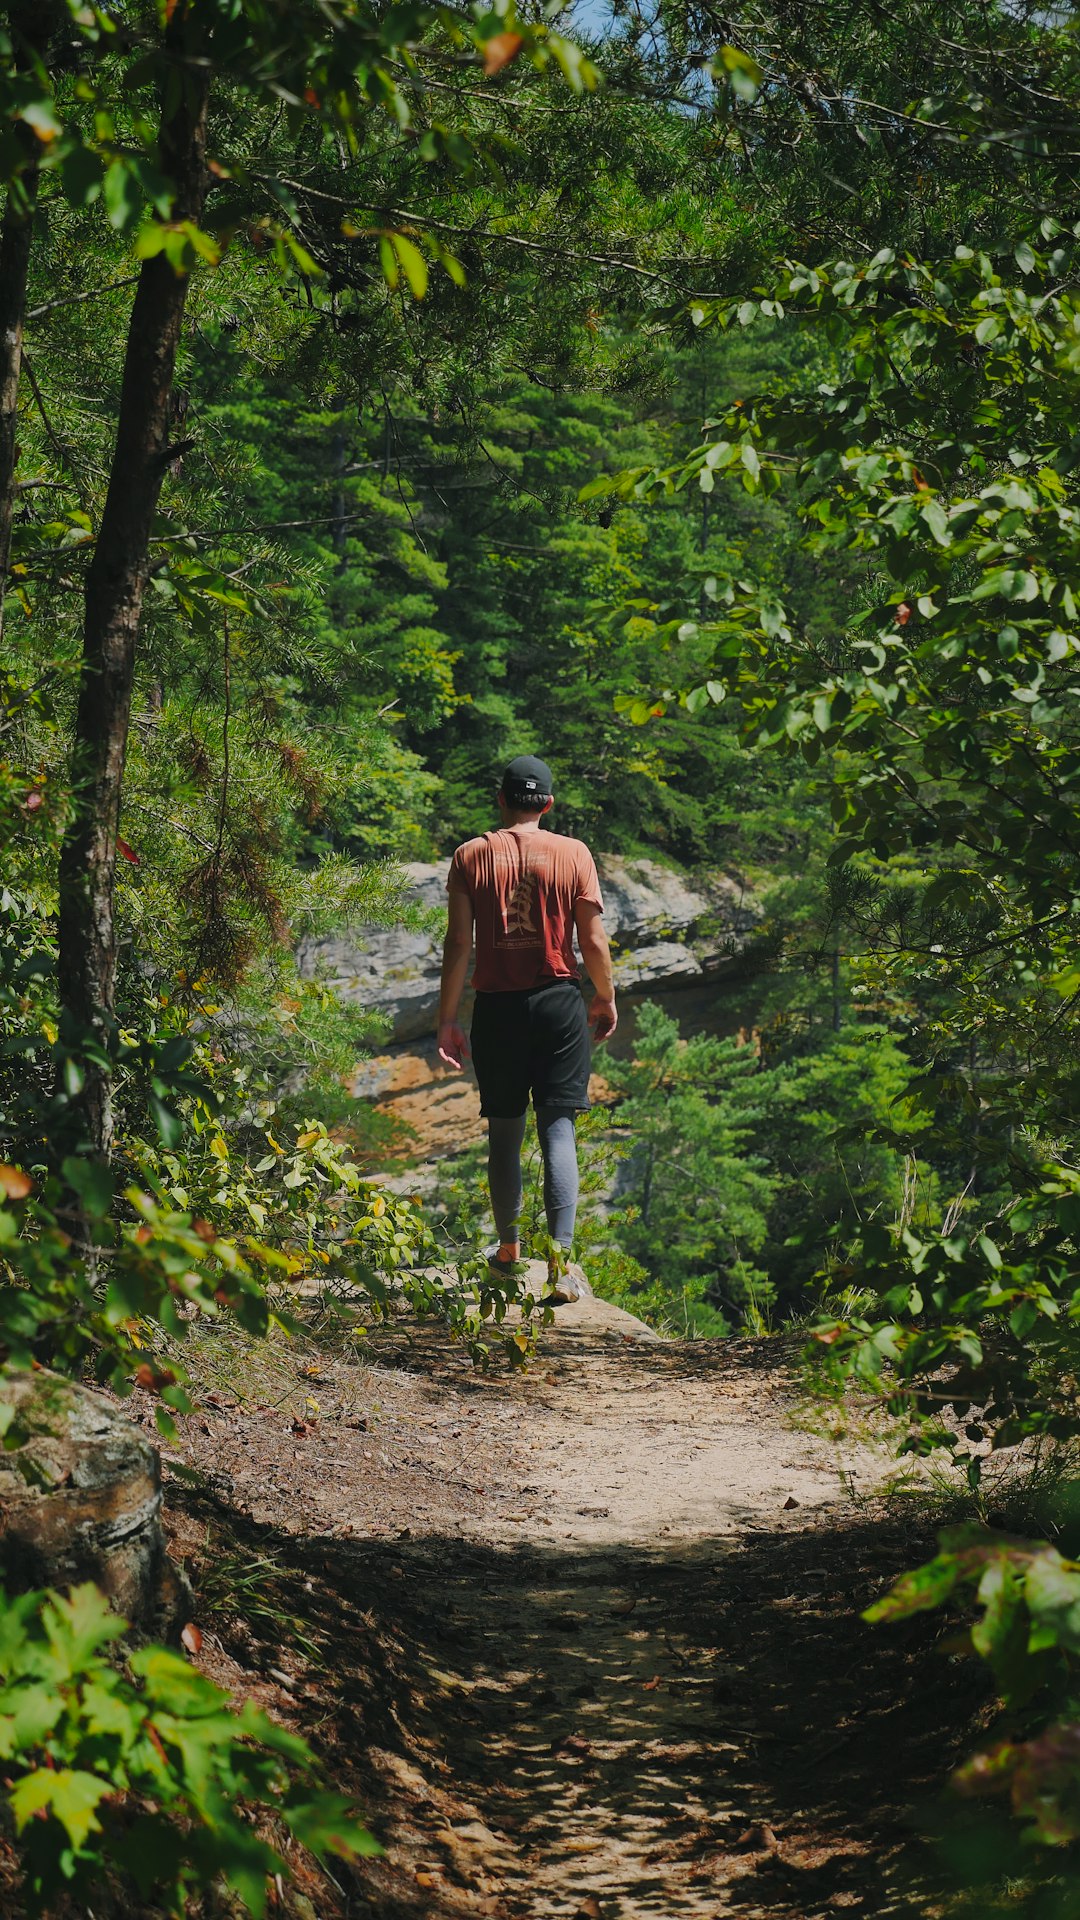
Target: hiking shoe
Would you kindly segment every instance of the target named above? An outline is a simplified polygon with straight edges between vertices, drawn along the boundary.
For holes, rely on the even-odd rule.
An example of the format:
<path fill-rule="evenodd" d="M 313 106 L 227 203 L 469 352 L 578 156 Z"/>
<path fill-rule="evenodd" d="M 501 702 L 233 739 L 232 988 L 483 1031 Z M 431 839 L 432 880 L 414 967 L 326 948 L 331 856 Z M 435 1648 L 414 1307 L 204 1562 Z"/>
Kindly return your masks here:
<path fill-rule="evenodd" d="M 496 1250 L 486 1256 L 486 1262 L 490 1270 L 501 1278 L 505 1279 L 522 1276 L 528 1272 L 528 1263 L 521 1260 L 515 1262 L 500 1258 Z"/>
<path fill-rule="evenodd" d="M 593 1291 L 579 1264 L 572 1262 L 558 1272 L 548 1272 L 548 1290 L 542 1297 L 542 1304 L 567 1304 L 593 1297 Z"/>

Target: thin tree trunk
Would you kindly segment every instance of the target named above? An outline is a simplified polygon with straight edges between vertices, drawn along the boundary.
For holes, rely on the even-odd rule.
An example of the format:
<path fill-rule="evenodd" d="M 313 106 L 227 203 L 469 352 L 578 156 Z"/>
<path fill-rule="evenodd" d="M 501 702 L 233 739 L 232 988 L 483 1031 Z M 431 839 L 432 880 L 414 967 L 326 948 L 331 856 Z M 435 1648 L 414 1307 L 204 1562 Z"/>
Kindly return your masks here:
<path fill-rule="evenodd" d="M 838 932 L 831 956 L 832 1031 L 836 1033 L 840 1032 L 842 1024 L 841 983 L 839 934 Z"/>
<path fill-rule="evenodd" d="M 114 881 L 121 794 L 132 699 L 137 638 L 148 571 L 150 535 L 166 465 L 171 392 L 189 279 L 160 254 L 143 263 L 128 330 L 116 441 L 104 513 L 86 583 L 84 643 L 72 761 L 73 813 L 61 852 L 59 882 L 59 981 L 61 1001 L 78 1035 L 108 1046 L 113 1030 L 117 949 L 114 913 Z M 210 70 L 204 61 L 185 63 L 189 9 L 175 9 L 167 32 L 176 58 L 167 81 L 160 139 L 161 166 L 176 188 L 172 219 L 199 222 L 206 188 L 205 139 Z M 109 1155 L 113 1125 L 109 1071 L 90 1065 L 82 1094 L 84 1131 L 92 1152 Z"/>
<path fill-rule="evenodd" d="M 26 155 L 26 165 L 9 187 L 0 235 L 0 637 L 3 631 L 4 608 L 9 571 L 18 445 L 18 400 L 22 361 L 27 284 L 39 174 L 37 137 L 24 123 L 16 122 L 11 132 Z"/>
<path fill-rule="evenodd" d="M 343 402 L 339 398 L 335 403 L 339 410 L 339 417 L 332 437 L 332 456 L 335 485 L 333 504 L 333 545 L 337 560 L 336 572 L 341 575 L 347 568 L 347 556 L 346 495 L 344 485 L 344 473 L 347 462 L 347 453 L 344 426 L 340 415 Z"/>

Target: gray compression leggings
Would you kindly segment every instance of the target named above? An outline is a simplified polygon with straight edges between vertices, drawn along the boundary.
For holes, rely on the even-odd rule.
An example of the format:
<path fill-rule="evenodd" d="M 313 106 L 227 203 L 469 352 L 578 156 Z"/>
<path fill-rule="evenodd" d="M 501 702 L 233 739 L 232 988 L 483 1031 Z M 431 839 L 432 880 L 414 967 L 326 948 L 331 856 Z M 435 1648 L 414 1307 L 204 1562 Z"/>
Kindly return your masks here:
<path fill-rule="evenodd" d="M 572 1245 L 579 1191 L 574 1111 L 561 1108 L 537 1107 L 536 1120 L 544 1168 L 544 1200 L 550 1238 L 568 1252 Z M 526 1129 L 526 1115 L 514 1118 L 489 1118 L 488 1178 L 496 1229 L 501 1244 L 517 1242 L 523 1198 L 521 1151 Z"/>

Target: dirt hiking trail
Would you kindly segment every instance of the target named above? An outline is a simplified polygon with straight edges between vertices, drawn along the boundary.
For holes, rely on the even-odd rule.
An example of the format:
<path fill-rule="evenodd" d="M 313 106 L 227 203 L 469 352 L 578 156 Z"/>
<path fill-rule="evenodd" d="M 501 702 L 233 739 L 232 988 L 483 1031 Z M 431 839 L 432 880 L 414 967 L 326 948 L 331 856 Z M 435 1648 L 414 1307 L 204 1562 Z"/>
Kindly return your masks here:
<path fill-rule="evenodd" d="M 206 1415 L 185 1422 L 184 1451 L 203 1486 L 174 1494 L 177 1539 L 197 1582 L 221 1548 L 267 1558 L 279 1608 L 301 1624 L 304 1650 L 241 1611 L 221 1614 L 203 1649 L 209 1671 L 314 1735 L 339 1782 L 358 1794 L 387 1853 L 340 1887 L 310 1880 L 284 1907 L 303 1916 L 477 1916 L 477 1920 L 699 1920 L 727 1914 L 776 1920 L 928 1913 L 926 1867 L 911 1816 L 933 1797 L 952 1757 L 943 1728 L 963 1726 L 973 1702 L 924 1621 L 891 1636 L 864 1627 L 858 1613 L 929 1542 L 914 1523 L 870 1498 L 886 1457 L 848 1444 L 842 1453 L 794 1423 L 795 1392 L 780 1341 L 668 1342 L 605 1303 L 590 1300 L 560 1308 L 529 1371 L 479 1374 L 436 1332 L 402 1322 L 371 1332 L 364 1366 L 313 1348 L 279 1356 L 275 1375 L 219 1391 Z"/>

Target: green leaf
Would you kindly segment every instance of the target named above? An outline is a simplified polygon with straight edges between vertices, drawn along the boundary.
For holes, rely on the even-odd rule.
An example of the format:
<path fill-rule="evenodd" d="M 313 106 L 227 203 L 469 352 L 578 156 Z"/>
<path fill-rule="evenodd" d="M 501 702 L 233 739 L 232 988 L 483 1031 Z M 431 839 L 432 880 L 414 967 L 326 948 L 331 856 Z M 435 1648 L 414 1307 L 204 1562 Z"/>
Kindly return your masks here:
<path fill-rule="evenodd" d="M 156 1094 L 152 1093 L 148 1095 L 148 1106 L 160 1139 L 167 1148 L 174 1148 L 179 1145 L 184 1135 L 184 1125 L 179 1115 Z"/>
<path fill-rule="evenodd" d="M 229 1696 L 177 1654 L 157 1645 L 133 1652 L 129 1663 L 133 1671 L 144 1681 L 146 1697 L 156 1710 L 161 1709 L 181 1719 L 190 1716 L 201 1717 L 213 1710 L 226 1708 Z"/>
<path fill-rule="evenodd" d="M 8 1724 L 13 1738 L 6 1750 L 9 1756 L 18 1751 L 24 1752 L 40 1746 L 55 1726 L 65 1708 L 64 1698 L 54 1684 L 16 1686 L 10 1690 L 11 1710 Z"/>
<path fill-rule="evenodd" d="M 726 43 L 720 49 L 712 64 L 712 71 L 716 77 L 726 78 L 734 94 L 741 100 L 748 103 L 754 100 L 763 83 L 764 71 L 750 55 Z"/>
<path fill-rule="evenodd" d="M 874 1625 L 906 1618 L 917 1612 L 932 1610 L 941 1605 L 953 1592 L 960 1577 L 960 1565 L 955 1553 L 943 1553 L 921 1567 L 903 1574 L 883 1598 L 864 1611 L 863 1618 Z"/>
<path fill-rule="evenodd" d="M 32 1818 L 41 1811 L 49 1812 L 63 1825 L 74 1849 L 81 1849 L 90 1832 L 101 1830 L 95 1810 L 99 1803 L 114 1790 L 112 1782 L 87 1772 L 65 1768 L 52 1770 L 43 1768 L 23 1776 L 9 1795 L 17 1832 L 21 1833 Z"/>
<path fill-rule="evenodd" d="M 1017 1340 L 1024 1341 L 1037 1323 L 1040 1311 L 1034 1301 L 1024 1300 L 1015 1306 L 1009 1316 L 1010 1329 Z"/>
<path fill-rule="evenodd" d="M 453 253 L 440 244 L 437 248 L 437 257 L 440 263 L 451 279 L 454 284 L 460 288 L 464 288 L 467 283 L 467 275 L 464 266 Z"/>
<path fill-rule="evenodd" d="M 399 270 L 396 252 L 386 236 L 381 236 L 379 240 L 379 252 L 380 264 L 384 279 L 391 291 L 396 291 L 399 283 Z"/>
<path fill-rule="evenodd" d="M 1014 249 L 1014 259 L 1022 274 L 1029 275 L 1035 270 L 1037 263 L 1034 251 L 1026 240 L 1021 240 Z"/>
<path fill-rule="evenodd" d="M 1060 1646 L 1071 1652 L 1080 1651 L 1080 1567 L 1064 1560 L 1055 1549 L 1047 1547 L 1037 1554 L 1028 1569 L 1024 1583 L 1025 1597 L 1033 1621 L 1031 1647 Z"/>
<path fill-rule="evenodd" d="M 72 1157 L 65 1158 L 62 1164 L 63 1175 L 71 1189 L 78 1194 L 88 1214 L 94 1219 L 103 1219 L 108 1215 L 114 1196 L 114 1182 L 112 1174 L 104 1161 Z"/>
<path fill-rule="evenodd" d="M 106 1641 L 121 1637 L 126 1630 L 126 1622 L 113 1611 L 101 1590 L 91 1582 L 85 1582 L 73 1588 L 68 1595 L 51 1594 L 41 1616 L 48 1642 L 70 1662 L 73 1668 L 84 1665 Z"/>
<path fill-rule="evenodd" d="M 392 243 L 414 299 L 421 300 L 426 295 L 429 275 L 427 262 L 417 246 L 403 234 L 396 233 L 391 236 Z"/>
<path fill-rule="evenodd" d="M 144 202 L 143 191 L 132 169 L 124 161 L 116 160 L 106 169 L 103 184 L 103 199 L 111 225 L 118 231 L 124 231 L 133 226 L 141 214 Z"/>
<path fill-rule="evenodd" d="M 932 499 L 924 504 L 921 510 L 921 516 L 936 542 L 944 547 L 950 544 L 950 537 L 947 512 L 940 500 Z"/>
<path fill-rule="evenodd" d="M 136 258 L 141 260 L 154 257 L 166 249 L 168 234 L 162 223 L 150 221 L 143 224 L 136 235 L 133 248 Z"/>
<path fill-rule="evenodd" d="M 579 489 L 577 497 L 579 502 L 586 503 L 591 500 L 608 496 L 617 489 L 617 481 L 614 477 L 605 474 L 600 476 Z"/>
<path fill-rule="evenodd" d="M 357 1820 L 349 1802 L 338 1794 L 323 1793 L 312 1796 L 301 1803 L 288 1803 L 284 1810 L 284 1816 L 292 1833 L 304 1846 L 317 1853 L 332 1853 L 346 1859 L 379 1856 L 384 1850 L 371 1834 Z"/>
<path fill-rule="evenodd" d="M 1038 597 L 1039 585 L 1037 577 L 1027 569 L 996 568 L 984 575 L 982 580 L 972 592 L 971 599 L 976 600 L 997 596 L 1013 601 L 1028 601 Z"/>
<path fill-rule="evenodd" d="M 546 43 L 573 92 L 594 91 L 599 81 L 599 73 L 574 42 L 559 34 L 550 34 Z"/>
<path fill-rule="evenodd" d="M 983 1617 L 972 1626 L 971 1637 L 974 1648 L 989 1664 L 1002 1691 L 1011 1697 L 1023 1691 L 1032 1668 L 1028 1647 L 1028 1627 L 1022 1585 L 1007 1555 L 1003 1553 L 991 1559 L 982 1575 L 976 1594 L 984 1609 Z"/>
<path fill-rule="evenodd" d="M 72 206 L 84 208 L 95 202 L 102 192 L 103 166 L 100 157 L 86 147 L 78 146 L 66 156 L 60 167 L 60 179 L 64 194 Z"/>

